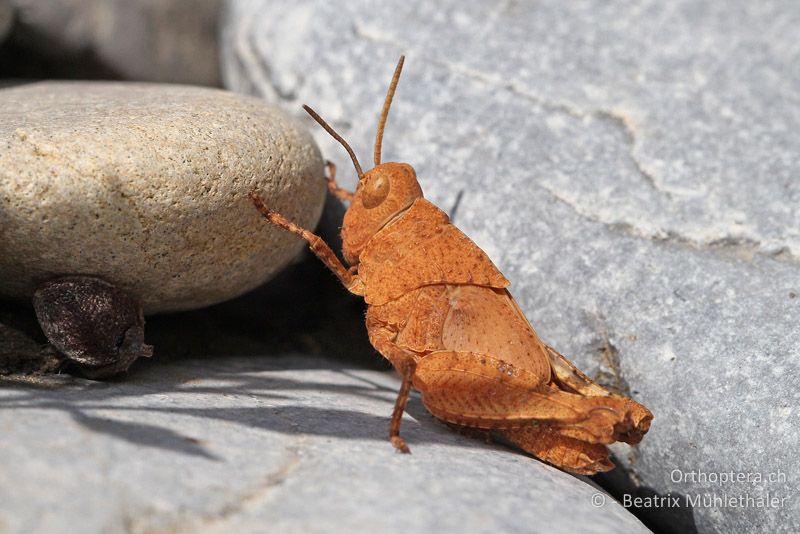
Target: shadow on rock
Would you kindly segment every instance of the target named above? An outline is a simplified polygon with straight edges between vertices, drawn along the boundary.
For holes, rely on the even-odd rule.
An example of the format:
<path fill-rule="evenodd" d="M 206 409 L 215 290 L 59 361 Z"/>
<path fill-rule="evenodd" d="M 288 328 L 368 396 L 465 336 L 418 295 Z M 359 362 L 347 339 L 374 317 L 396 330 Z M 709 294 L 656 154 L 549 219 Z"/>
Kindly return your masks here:
<path fill-rule="evenodd" d="M 267 431 L 298 435 L 302 434 L 375 441 L 377 446 L 389 447 L 388 428 L 397 388 L 394 383 L 383 375 L 376 375 L 378 382 L 365 377 L 363 371 L 330 360 L 288 355 L 284 358 L 225 358 L 172 363 L 131 372 L 127 380 L 100 382 L 60 375 L 29 378 L 7 379 L 1 382 L 6 391 L 0 409 L 21 413 L 27 410 L 54 410 L 66 412 L 79 424 L 92 432 L 140 446 L 166 450 L 216 461 L 221 460 L 197 439 L 182 434 L 176 425 L 160 426 L 153 422 L 159 420 L 179 421 L 184 416 L 206 419 L 209 425 L 233 423 Z M 403 432 L 410 444 L 430 442 L 471 447 L 482 446 L 477 442 L 461 439 L 426 413 L 418 397 L 414 395 L 409 403 L 409 410 L 418 420 L 404 422 Z M 230 405 L 233 397 L 242 398 L 242 406 Z M 228 405 L 218 405 L 216 399 L 225 399 Z M 360 408 L 349 408 L 357 398 Z M 371 407 L 373 413 L 366 413 L 364 405 Z"/>
<path fill-rule="evenodd" d="M 364 321 L 365 307 L 363 300 L 348 293 L 334 275 L 307 250 L 298 262 L 292 264 L 263 286 L 243 296 L 215 306 L 189 312 L 147 317 L 146 341 L 155 347 L 155 361 L 177 358 L 219 356 L 279 355 L 294 352 L 311 355 L 323 355 L 375 369 L 390 369 L 389 364 L 369 344 Z M 338 254 L 341 247 L 338 233 L 344 210 L 343 204 L 329 196 L 317 231 Z"/>
<path fill-rule="evenodd" d="M 595 475 L 592 479 L 607 491 L 650 529 L 656 534 L 696 534 L 698 531 L 692 508 L 685 495 L 677 493 L 661 494 L 646 486 L 636 486 L 626 471 L 619 468 L 609 472 Z"/>
<path fill-rule="evenodd" d="M 198 441 L 180 434 L 172 429 L 139 422 L 124 421 L 116 420 L 106 417 L 93 416 L 79 409 L 70 410 L 74 420 L 88 430 L 120 439 L 139 446 L 150 447 L 168 450 L 194 456 L 200 456 L 212 460 L 220 461 L 217 456 L 208 452 Z"/>
<path fill-rule="evenodd" d="M 178 359 L 230 356 L 278 356 L 290 353 L 324 356 L 374 369 L 389 369 L 390 365 L 369 344 L 364 321 L 365 305 L 363 300 L 348 293 L 334 276 L 307 250 L 296 262 L 288 266 L 269 282 L 245 295 L 211 307 L 179 313 L 151 316 L 146 317 L 145 341 L 156 349 L 152 361 L 140 360 L 134 363 L 134 369 Z M 40 355 L 38 346 L 47 343 L 31 306 L 2 300 L 0 307 L 0 374 L 42 372 L 46 373 L 58 369 Z M 339 230 L 345 207 L 329 194 L 318 231 L 337 253 L 341 248 Z M 127 375 L 121 374 L 115 380 L 124 380 Z M 66 372 L 80 371 L 66 366 Z"/>

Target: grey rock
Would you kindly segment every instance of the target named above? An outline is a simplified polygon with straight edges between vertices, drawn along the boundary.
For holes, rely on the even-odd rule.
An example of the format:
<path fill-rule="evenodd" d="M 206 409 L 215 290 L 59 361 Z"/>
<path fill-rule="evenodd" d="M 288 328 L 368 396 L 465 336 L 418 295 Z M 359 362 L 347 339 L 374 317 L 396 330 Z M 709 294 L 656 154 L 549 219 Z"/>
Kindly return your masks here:
<path fill-rule="evenodd" d="M 0 524 L 5 532 L 283 532 L 529 532 L 547 524 L 547 532 L 649 532 L 609 496 L 581 480 L 518 453 L 459 436 L 431 417 L 414 396 L 402 429 L 412 448 L 412 455 L 397 454 L 387 440 L 388 422 L 399 383 L 392 374 L 353 368 L 328 359 L 287 356 L 283 358 L 216 358 L 142 367 L 122 382 L 101 383 L 61 376 L 0 381 L 0 456 Z"/>
<path fill-rule="evenodd" d="M 10 0 L 17 14 L 13 39 L 21 54 L 27 53 L 48 64 L 49 76 L 106 78 L 175 83 L 220 85 L 217 39 L 217 29 L 220 7 L 220 0 Z"/>
<path fill-rule="evenodd" d="M 303 226 L 314 227 L 320 215 L 325 197 L 322 160 L 313 139 L 293 117 L 254 99 L 219 90 L 179 86 L 113 83 L 42 83 L 1 90 L 0 166 L 0 294 L 29 299 L 37 283 L 59 274 L 95 275 L 112 282 L 141 302 L 146 314 L 202 307 L 237 296 L 263 283 L 292 259 L 303 246 L 302 240 L 270 226 L 256 211 L 246 195 L 256 187 L 272 206 Z"/>
<path fill-rule="evenodd" d="M 664 531 L 748 532 L 800 530 L 796 459 L 800 454 L 800 395 L 795 381 L 800 369 L 800 180 L 800 113 L 795 29 L 800 25 L 800 10 L 795 2 L 646 2 L 638 4 L 535 2 L 349 2 L 346 6 L 311 0 L 298 2 L 250 0 L 227 3 L 222 62 L 226 86 L 289 106 L 310 103 L 346 137 L 367 161 L 384 92 L 399 54 L 408 56 L 384 140 L 384 159 L 414 164 L 427 197 L 448 211 L 461 198 L 454 222 L 485 249 L 512 282 L 511 290 L 542 337 L 588 372 L 646 404 L 656 415 L 650 432 L 636 449 L 617 449 L 630 477 L 603 481 L 622 496 L 676 496 L 682 507 L 654 506 L 631 509 Z M 339 164 L 343 183 L 354 185 L 347 156 L 319 129 L 315 132 L 325 155 Z M 710 482 L 708 474 L 728 472 L 751 474 L 750 481 Z M 705 495 L 746 499 L 738 508 L 695 500 Z M 760 507 L 754 499 L 778 496 L 779 507 Z"/>

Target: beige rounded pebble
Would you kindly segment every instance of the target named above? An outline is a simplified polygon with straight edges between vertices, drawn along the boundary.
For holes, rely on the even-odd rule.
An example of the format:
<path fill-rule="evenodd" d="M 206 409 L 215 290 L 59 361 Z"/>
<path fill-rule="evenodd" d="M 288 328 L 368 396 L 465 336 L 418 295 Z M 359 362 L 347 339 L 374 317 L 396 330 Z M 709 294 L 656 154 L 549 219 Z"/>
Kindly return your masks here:
<path fill-rule="evenodd" d="M 325 198 L 322 157 L 310 135 L 298 120 L 256 99 L 219 90 L 184 86 L 120 83 L 59 83 L 47 82 L 0 89 L 0 295 L 28 299 L 38 283 L 59 274 L 90 274 L 108 279 L 141 300 L 146 313 L 193 309 L 229 299 L 260 285 L 290 261 L 304 244 L 300 239 L 269 225 L 256 211 L 246 194 L 256 187 L 271 207 L 308 229 L 316 226 Z"/>

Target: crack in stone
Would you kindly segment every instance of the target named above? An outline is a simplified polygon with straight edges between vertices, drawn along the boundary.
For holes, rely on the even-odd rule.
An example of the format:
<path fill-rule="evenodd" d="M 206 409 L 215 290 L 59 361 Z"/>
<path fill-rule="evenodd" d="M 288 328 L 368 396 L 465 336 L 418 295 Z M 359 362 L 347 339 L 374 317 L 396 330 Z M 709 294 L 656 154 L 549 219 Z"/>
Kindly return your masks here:
<path fill-rule="evenodd" d="M 635 154 L 637 145 L 635 127 L 631 119 L 620 110 L 597 110 L 592 114 L 599 118 L 603 118 L 616 124 L 618 128 L 624 132 L 628 140 L 629 149 L 628 154 L 636 171 L 653 190 L 664 195 L 670 200 L 674 199 L 673 193 L 667 190 L 660 185 L 657 180 L 654 173 L 646 169 L 644 165 Z"/>
<path fill-rule="evenodd" d="M 443 67 L 449 72 L 469 78 L 494 88 L 506 90 L 547 110 L 563 113 L 580 120 L 592 117 L 599 120 L 603 120 L 611 122 L 625 134 L 628 145 L 628 155 L 634 168 L 646 184 L 656 192 L 663 195 L 672 200 L 674 195 L 660 185 L 653 172 L 649 171 L 636 155 L 637 140 L 635 127 L 631 119 L 619 110 L 585 110 L 571 103 L 560 101 L 555 102 L 534 93 L 520 83 L 502 80 L 495 75 L 489 74 L 454 63 L 448 62 L 432 56 L 426 56 L 431 63 Z M 409 48 L 405 44 L 386 38 L 368 30 L 362 22 L 355 20 L 353 30 L 356 36 L 376 43 L 393 45 L 403 49 Z"/>
<path fill-rule="evenodd" d="M 733 259 L 750 262 L 756 256 L 794 265 L 800 265 L 800 257 L 794 254 L 788 246 L 784 246 L 774 251 L 764 250 L 760 241 L 744 236 L 726 236 L 707 241 L 697 240 L 670 230 L 665 230 L 658 228 L 651 231 L 624 221 L 608 221 L 584 210 L 578 205 L 561 195 L 557 191 L 541 184 L 536 185 L 546 192 L 557 202 L 565 206 L 578 216 L 586 221 L 604 226 L 608 231 L 627 237 L 646 240 L 661 244 L 677 246 L 693 250 L 712 253 L 723 258 Z"/>
<path fill-rule="evenodd" d="M 636 172 L 651 189 L 670 200 L 674 200 L 674 194 L 662 186 L 653 172 L 649 170 L 636 155 L 637 145 L 636 129 L 631 119 L 620 110 L 607 109 L 585 110 L 573 104 L 562 101 L 552 101 L 532 92 L 520 84 L 501 79 L 497 76 L 433 57 L 420 52 L 433 64 L 446 69 L 451 72 L 485 84 L 493 88 L 504 89 L 546 110 L 563 113 L 576 119 L 594 118 L 611 122 L 625 134 L 628 147 L 627 153 Z M 557 200 L 567 206 L 582 218 L 605 226 L 611 230 L 629 236 L 663 243 L 681 245 L 695 250 L 708 251 L 750 262 L 755 255 L 785 263 L 800 264 L 800 257 L 788 246 L 784 246 L 775 251 L 765 250 L 761 241 L 745 236 L 724 235 L 718 238 L 704 241 L 684 235 L 675 231 L 658 228 L 648 230 L 626 221 L 608 221 L 586 211 L 553 190 L 539 184 Z M 353 25 L 353 32 L 356 37 L 375 43 L 394 46 L 404 50 L 410 49 L 409 45 L 370 30 L 364 22 L 356 20 Z"/>
<path fill-rule="evenodd" d="M 288 455 L 278 468 L 264 478 L 261 484 L 235 497 L 225 504 L 222 509 L 212 515 L 203 515 L 192 518 L 179 518 L 171 526 L 152 528 L 146 526 L 142 528 L 129 528 L 130 531 L 146 534 L 176 534 L 186 532 L 193 532 L 215 528 L 224 528 L 225 523 L 243 514 L 250 508 L 262 503 L 271 496 L 272 492 L 287 480 L 300 464 L 300 448 L 305 440 L 303 436 L 299 436 L 293 445 L 287 447 Z"/>
<path fill-rule="evenodd" d="M 586 212 L 554 190 L 540 184 L 552 196 L 585 220 L 604 225 L 611 230 L 630 237 L 643 238 L 657 242 L 680 245 L 696 250 L 716 252 L 749 262 L 756 255 L 785 263 L 800 264 L 800 258 L 786 245 L 773 252 L 761 250 L 761 242 L 748 237 L 725 236 L 705 242 L 668 230 L 649 231 L 626 221 L 611 222 Z M 630 118 L 620 111 L 602 109 L 587 111 L 565 101 L 551 101 L 526 89 L 516 83 L 503 81 L 492 75 L 426 55 L 429 61 L 446 69 L 450 72 L 478 81 L 494 88 L 504 89 L 547 110 L 563 113 L 576 119 L 596 118 L 612 122 L 625 134 L 629 146 L 628 155 L 636 171 L 652 189 L 670 199 L 674 198 L 673 193 L 661 187 L 653 172 L 649 171 L 635 154 L 637 141 L 635 127 Z M 393 46 L 403 49 L 410 49 L 405 43 L 370 31 L 364 23 L 356 19 L 352 25 L 354 36 L 375 43 Z M 296 93 L 280 91 L 272 80 L 267 79 L 267 85 L 273 88 L 276 98 L 289 101 L 296 98 Z M 264 76 L 269 77 L 272 71 L 260 60 L 258 64 L 264 69 Z M 259 56 L 253 49 L 252 43 L 248 43 L 248 56 Z"/>
<path fill-rule="evenodd" d="M 620 110 L 608 110 L 604 109 L 590 110 L 585 110 L 571 103 L 560 101 L 552 101 L 532 92 L 521 84 L 514 82 L 505 82 L 493 76 L 462 66 L 432 58 L 432 62 L 446 68 L 450 71 L 480 82 L 494 88 L 503 89 L 549 111 L 562 113 L 579 120 L 590 118 L 610 122 L 623 132 L 627 141 L 628 147 L 627 153 L 633 167 L 647 185 L 656 192 L 663 195 L 672 200 L 674 194 L 660 185 L 653 172 L 646 169 L 644 165 L 635 154 L 637 145 L 636 131 L 631 119 Z"/>

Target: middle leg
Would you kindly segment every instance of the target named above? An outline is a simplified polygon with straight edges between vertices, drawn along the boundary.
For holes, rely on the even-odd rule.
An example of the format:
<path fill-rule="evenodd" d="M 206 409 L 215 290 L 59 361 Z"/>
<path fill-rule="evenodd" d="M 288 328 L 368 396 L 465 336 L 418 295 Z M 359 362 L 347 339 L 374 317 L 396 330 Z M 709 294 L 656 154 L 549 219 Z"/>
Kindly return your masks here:
<path fill-rule="evenodd" d="M 394 407 L 390 424 L 389 434 L 392 445 L 398 450 L 403 453 L 410 453 L 410 450 L 405 441 L 399 434 L 401 421 L 410 393 L 415 366 L 414 359 L 409 359 L 404 365 L 402 371 L 402 383 Z"/>
<path fill-rule="evenodd" d="M 352 201 L 354 193 L 339 186 L 336 181 L 336 167 L 334 163 L 330 161 L 326 161 L 326 167 L 328 171 L 326 178 L 327 187 L 330 193 L 341 200 Z"/>
<path fill-rule="evenodd" d="M 400 428 L 402 419 L 412 386 L 414 373 L 416 368 L 416 354 L 398 346 L 395 342 L 396 334 L 379 322 L 374 320 L 368 313 L 367 318 L 367 329 L 370 340 L 375 349 L 391 362 L 393 366 L 402 376 L 402 381 L 392 414 L 389 430 L 390 441 L 397 450 L 403 453 L 411 453 L 406 441 L 400 436 Z"/>

